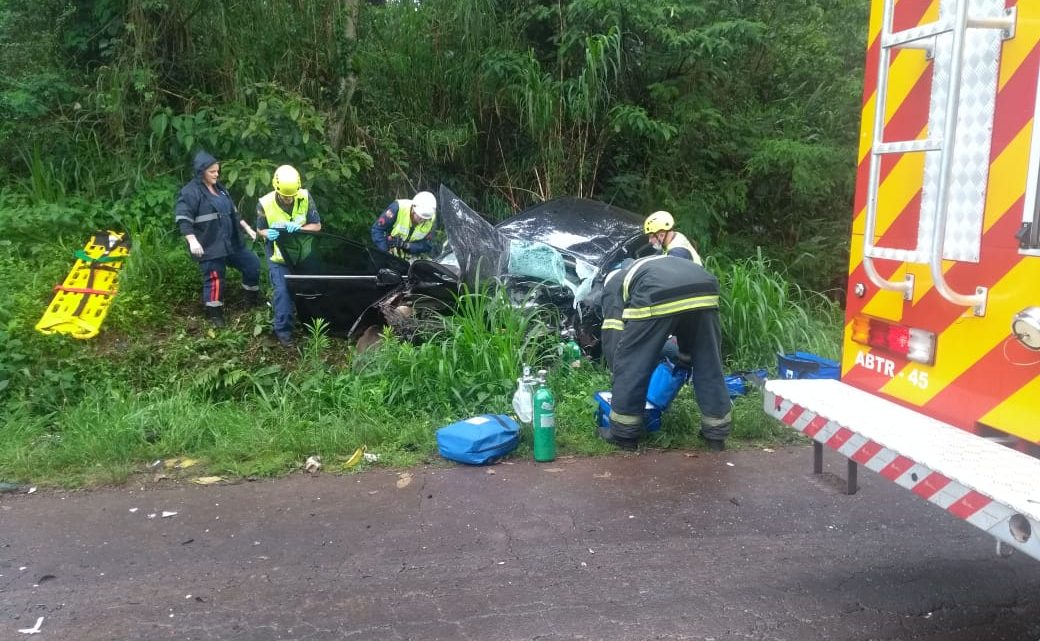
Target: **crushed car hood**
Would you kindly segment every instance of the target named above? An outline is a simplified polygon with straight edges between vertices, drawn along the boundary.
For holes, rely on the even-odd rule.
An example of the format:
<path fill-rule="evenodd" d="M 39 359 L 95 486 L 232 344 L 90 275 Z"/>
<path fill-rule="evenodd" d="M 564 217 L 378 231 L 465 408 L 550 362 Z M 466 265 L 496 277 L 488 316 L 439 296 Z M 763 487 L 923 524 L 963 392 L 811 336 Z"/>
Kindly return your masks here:
<path fill-rule="evenodd" d="M 600 201 L 570 197 L 557 198 L 525 210 L 493 226 L 471 208 L 449 189 L 441 185 L 439 197 L 441 219 L 463 281 L 472 286 L 478 278 L 494 278 L 507 274 L 511 239 L 541 243 L 598 268 L 608 259 L 616 255 L 624 245 L 642 234 L 642 219 L 638 214 Z"/>

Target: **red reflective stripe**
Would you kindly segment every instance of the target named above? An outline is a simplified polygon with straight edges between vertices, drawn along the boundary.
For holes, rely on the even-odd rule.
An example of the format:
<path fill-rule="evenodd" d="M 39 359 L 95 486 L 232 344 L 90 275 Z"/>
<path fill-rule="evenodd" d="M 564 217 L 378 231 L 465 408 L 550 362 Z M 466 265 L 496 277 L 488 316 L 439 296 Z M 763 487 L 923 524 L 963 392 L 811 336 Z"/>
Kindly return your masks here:
<path fill-rule="evenodd" d="M 903 474 L 908 469 L 914 465 L 914 461 L 903 456 L 899 456 L 878 473 L 888 479 L 893 481 Z"/>
<path fill-rule="evenodd" d="M 826 442 L 828 446 L 836 450 L 842 447 L 854 434 L 852 431 L 845 427 L 841 427 L 838 431 L 829 438 Z"/>
<path fill-rule="evenodd" d="M 912 488 L 912 491 L 923 498 L 929 498 L 942 489 L 950 483 L 950 479 L 937 472 L 932 472 Z"/>
<path fill-rule="evenodd" d="M 991 499 L 983 495 L 976 491 L 972 490 L 962 498 L 952 504 L 947 508 L 949 512 L 962 519 L 967 519 L 984 507 L 991 503 Z"/>
<path fill-rule="evenodd" d="M 1013 358 L 1028 359 L 1030 353 L 1016 343 L 1008 345 L 1001 341 L 958 376 L 926 403 L 922 406 L 922 410 L 932 416 L 959 426 L 970 426 L 1032 381 L 1040 375 L 1035 367 L 1011 367 L 1008 362 L 1010 349 Z"/>
<path fill-rule="evenodd" d="M 813 437 L 829 422 L 827 418 L 822 416 L 817 415 L 807 426 L 804 431 L 805 436 Z"/>
<path fill-rule="evenodd" d="M 883 247 L 910 247 L 915 243 L 920 213 L 922 192 L 920 188 L 915 195 L 907 204 L 892 223 L 879 237 L 877 245 Z M 874 287 L 867 277 L 862 259 L 849 276 L 849 283 L 854 284 L 847 288 L 846 309 L 846 318 L 850 318 L 860 313 L 865 306 L 873 300 L 873 295 L 861 297 L 856 295 L 854 283 L 864 283 L 873 291 Z M 886 279 L 891 279 L 904 263 L 890 260 L 875 259 L 875 266 L 881 276 Z M 862 242 L 861 237 L 855 236 L 856 242 Z"/>
<path fill-rule="evenodd" d="M 793 405 L 789 411 L 784 416 L 781 420 L 788 425 L 793 425 L 798 420 L 805 410 L 802 406 Z"/>
<path fill-rule="evenodd" d="M 868 441 L 855 452 L 850 458 L 854 461 L 861 464 L 865 464 L 874 457 L 877 453 L 883 449 L 878 443 L 872 441 Z"/>
<path fill-rule="evenodd" d="M 220 302 L 220 285 L 219 274 L 215 270 L 211 270 L 210 276 L 211 280 L 211 291 L 210 302 Z"/>

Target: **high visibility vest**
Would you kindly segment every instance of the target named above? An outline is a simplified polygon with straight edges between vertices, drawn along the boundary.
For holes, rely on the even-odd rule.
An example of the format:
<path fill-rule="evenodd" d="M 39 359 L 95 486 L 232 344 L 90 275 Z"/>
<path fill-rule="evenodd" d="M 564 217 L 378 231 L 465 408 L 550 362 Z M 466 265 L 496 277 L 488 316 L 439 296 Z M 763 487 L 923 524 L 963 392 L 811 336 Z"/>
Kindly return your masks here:
<path fill-rule="evenodd" d="M 669 255 L 672 250 L 677 249 L 685 249 L 690 253 L 691 259 L 695 264 L 702 265 L 702 261 L 700 256 L 686 236 L 679 232 L 675 232 L 673 237 L 669 243 L 664 246 L 663 251 L 663 255 Z"/>
<path fill-rule="evenodd" d="M 405 242 L 410 242 L 420 240 L 426 237 L 432 229 L 436 219 L 425 220 L 421 221 L 413 227 L 411 214 L 412 200 L 408 199 L 399 199 L 395 201 L 399 207 L 394 225 L 389 234 L 390 237 L 398 238 Z"/>
<path fill-rule="evenodd" d="M 294 198 L 293 211 L 288 215 L 276 200 L 276 192 L 272 191 L 260 198 L 259 202 L 264 212 L 269 228 L 283 227 L 290 222 L 294 222 L 302 226 L 306 224 L 309 207 L 309 194 L 307 190 L 301 188 Z M 272 254 L 270 260 L 276 263 L 284 263 L 285 261 L 277 241 L 273 241 Z M 310 238 L 303 240 L 305 253 L 309 252 Z"/>

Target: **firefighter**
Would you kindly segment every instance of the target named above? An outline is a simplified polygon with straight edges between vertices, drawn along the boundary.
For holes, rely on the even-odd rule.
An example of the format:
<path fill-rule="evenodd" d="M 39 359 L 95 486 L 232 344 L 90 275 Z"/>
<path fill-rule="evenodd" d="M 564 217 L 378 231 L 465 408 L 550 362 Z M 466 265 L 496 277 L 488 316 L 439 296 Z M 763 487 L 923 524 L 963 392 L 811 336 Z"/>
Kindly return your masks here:
<path fill-rule="evenodd" d="M 603 359 L 607 368 L 612 370 L 614 354 L 624 326 L 622 315 L 624 306 L 622 298 L 623 271 L 634 261 L 629 258 L 622 261 L 605 277 L 600 301 L 600 309 L 603 319 L 600 338 Z"/>
<path fill-rule="evenodd" d="M 412 199 L 400 199 L 393 201 L 377 219 L 371 228 L 371 237 L 377 248 L 402 258 L 430 253 L 433 248 L 434 225 L 436 220 L 437 202 L 433 194 L 427 191 L 418 192 Z"/>
<path fill-rule="evenodd" d="M 286 347 L 293 347 L 294 306 L 285 279 L 289 271 L 278 240 L 284 234 L 293 234 L 299 231 L 320 231 L 321 223 L 314 200 L 306 189 L 302 189 L 302 181 L 299 173 L 293 166 L 283 165 L 277 168 L 272 179 L 273 190 L 260 198 L 257 205 L 256 228 L 266 240 L 265 249 L 268 260 L 269 276 L 273 291 L 273 329 L 278 342 Z M 310 239 L 304 239 L 299 242 L 300 252 L 308 252 Z"/>
<path fill-rule="evenodd" d="M 675 224 L 673 216 L 668 211 L 655 211 L 644 220 L 644 232 L 648 237 L 648 241 L 655 249 L 665 255 L 675 256 L 691 260 L 698 265 L 702 264 L 701 257 L 686 236 L 674 229 Z"/>
<path fill-rule="evenodd" d="M 717 279 L 700 266 L 689 260 L 672 256 L 655 255 L 637 260 L 620 274 L 623 328 L 612 358 L 612 404 L 609 427 L 598 428 L 601 438 L 623 449 L 634 450 L 643 431 L 645 405 L 650 376 L 661 358 L 661 350 L 670 335 L 676 335 L 679 351 L 679 364 L 690 367 L 692 387 L 702 415 L 700 433 L 712 451 L 721 451 L 729 434 L 731 421 L 731 404 L 725 383 L 721 353 L 721 331 L 718 308 L 719 288 Z"/>

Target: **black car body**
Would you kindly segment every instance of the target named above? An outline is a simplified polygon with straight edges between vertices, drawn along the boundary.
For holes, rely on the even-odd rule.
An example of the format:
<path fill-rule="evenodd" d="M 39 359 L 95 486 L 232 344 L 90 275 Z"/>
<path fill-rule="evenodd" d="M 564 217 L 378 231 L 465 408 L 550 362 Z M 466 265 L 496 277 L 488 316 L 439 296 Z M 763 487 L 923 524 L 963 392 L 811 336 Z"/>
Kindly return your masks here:
<path fill-rule="evenodd" d="M 492 226 L 445 187 L 441 187 L 438 217 L 446 232 L 449 250 L 435 260 L 405 261 L 358 242 L 326 232 L 295 234 L 281 246 L 292 273 L 286 278 L 302 321 L 325 318 L 332 332 L 354 338 L 369 326 L 391 325 L 401 336 L 408 336 L 416 307 L 448 314 L 461 285 L 492 281 L 504 286 L 516 303 L 556 306 L 563 326 L 574 328 L 583 346 L 594 351 L 601 319 L 598 312 L 599 289 L 608 270 L 623 258 L 641 255 L 651 251 L 642 232 L 642 219 L 638 214 L 598 201 L 576 198 L 561 198 L 537 205 Z"/>

